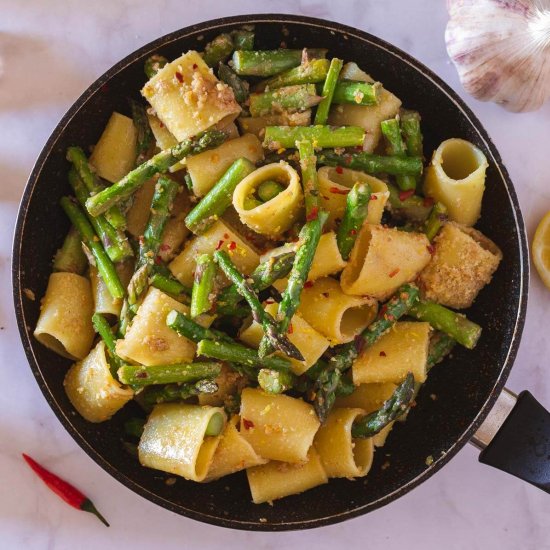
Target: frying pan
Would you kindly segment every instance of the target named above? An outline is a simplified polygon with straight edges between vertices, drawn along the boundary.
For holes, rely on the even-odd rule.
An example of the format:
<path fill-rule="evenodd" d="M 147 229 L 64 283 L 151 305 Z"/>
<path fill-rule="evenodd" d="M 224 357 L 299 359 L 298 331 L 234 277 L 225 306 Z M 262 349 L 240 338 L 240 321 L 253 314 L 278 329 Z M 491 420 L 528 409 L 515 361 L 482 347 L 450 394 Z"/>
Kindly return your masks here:
<path fill-rule="evenodd" d="M 20 206 L 13 246 L 13 293 L 20 335 L 33 373 L 48 403 L 73 438 L 99 465 L 134 492 L 174 512 L 205 522 L 238 529 L 273 530 L 305 529 L 333 523 L 364 514 L 403 495 L 435 473 L 472 438 L 482 451 L 481 460 L 506 470 L 550 491 L 550 421 L 547 413 L 526 391 L 517 398 L 503 388 L 517 352 L 525 317 L 529 275 L 528 250 L 525 231 L 515 191 L 499 155 L 482 125 L 456 94 L 426 67 L 399 49 L 367 33 L 324 20 L 288 15 L 253 15 L 219 19 L 182 29 L 152 42 L 123 59 L 91 85 L 64 116 L 45 145 L 30 176 Z M 487 183 L 479 229 L 495 241 L 504 252 L 504 261 L 467 315 L 483 327 L 482 338 L 474 351 L 458 347 L 451 357 L 433 369 L 406 423 L 395 426 L 384 448 L 376 453 L 373 467 L 366 480 L 332 480 L 327 485 L 275 502 L 274 506 L 252 504 L 244 472 L 204 485 L 179 479 L 175 485 L 166 485 L 167 474 L 144 468 L 122 448 L 124 420 L 136 414 L 132 402 L 107 423 L 93 425 L 80 417 L 70 404 L 61 385 L 69 362 L 40 345 L 31 335 L 39 314 L 39 300 L 28 299 L 28 288 L 39 298 L 45 293 L 52 257 L 70 226 L 59 206 L 60 197 L 71 192 L 67 182 L 66 148 L 71 145 L 87 146 L 96 142 L 113 110 L 128 114 L 127 97 L 137 98 L 144 82 L 143 61 L 154 52 L 173 59 L 188 49 L 201 50 L 206 42 L 218 34 L 244 24 L 255 24 L 257 49 L 278 48 L 283 40 L 289 48 L 326 47 L 331 55 L 355 61 L 404 101 L 404 105 L 418 110 L 422 116 L 426 151 L 430 152 L 445 138 L 460 137 L 475 143 L 488 157 Z M 495 411 L 486 419 L 496 402 Z"/>

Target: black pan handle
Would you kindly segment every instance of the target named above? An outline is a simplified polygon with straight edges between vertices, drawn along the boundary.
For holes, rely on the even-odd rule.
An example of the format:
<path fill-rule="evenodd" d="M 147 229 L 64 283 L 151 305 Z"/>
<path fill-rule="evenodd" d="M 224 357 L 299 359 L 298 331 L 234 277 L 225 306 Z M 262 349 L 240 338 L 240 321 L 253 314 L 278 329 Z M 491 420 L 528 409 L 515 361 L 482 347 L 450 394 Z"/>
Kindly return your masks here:
<path fill-rule="evenodd" d="M 522 392 L 517 396 L 505 388 L 499 397 L 495 406 L 472 439 L 472 443 L 481 449 L 479 461 L 509 473 L 532 484 L 550 494 L 550 413 L 527 391 Z"/>

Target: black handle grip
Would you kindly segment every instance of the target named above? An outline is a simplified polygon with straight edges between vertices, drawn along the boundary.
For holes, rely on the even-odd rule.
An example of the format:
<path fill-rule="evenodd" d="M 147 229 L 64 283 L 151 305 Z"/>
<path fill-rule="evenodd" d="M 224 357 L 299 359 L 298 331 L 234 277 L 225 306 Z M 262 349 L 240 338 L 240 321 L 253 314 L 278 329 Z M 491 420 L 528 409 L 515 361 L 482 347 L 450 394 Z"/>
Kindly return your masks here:
<path fill-rule="evenodd" d="M 516 404 L 490 443 L 479 455 L 479 461 L 509 473 L 538 487 L 544 491 L 550 494 L 550 414 L 528 391 L 524 391 L 518 395 Z"/>

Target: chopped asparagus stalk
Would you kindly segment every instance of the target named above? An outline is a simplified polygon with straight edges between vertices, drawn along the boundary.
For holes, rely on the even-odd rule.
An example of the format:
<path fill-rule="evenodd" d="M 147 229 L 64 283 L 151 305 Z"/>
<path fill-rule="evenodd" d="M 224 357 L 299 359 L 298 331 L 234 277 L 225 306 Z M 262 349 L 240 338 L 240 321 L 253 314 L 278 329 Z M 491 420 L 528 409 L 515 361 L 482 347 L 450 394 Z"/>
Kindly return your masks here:
<path fill-rule="evenodd" d="M 174 278 L 163 275 L 158 273 L 154 273 L 150 279 L 150 285 L 166 293 L 176 297 L 189 296 L 191 295 L 192 290 L 186 287 Z"/>
<path fill-rule="evenodd" d="M 433 201 L 424 198 L 414 194 L 412 190 L 406 191 L 401 191 L 395 186 L 388 182 L 387 185 L 389 193 L 389 202 L 392 213 L 411 222 L 425 222 L 431 212 Z"/>
<path fill-rule="evenodd" d="M 293 387 L 295 381 L 295 377 L 290 371 L 278 371 L 270 369 L 261 369 L 258 374 L 258 382 L 261 389 L 268 393 L 275 394 L 279 394 Z"/>
<path fill-rule="evenodd" d="M 147 58 L 144 64 L 144 71 L 147 77 L 150 79 L 161 69 L 168 63 L 168 60 L 164 57 L 160 55 L 154 54 Z"/>
<path fill-rule="evenodd" d="M 402 139 L 400 126 L 397 118 L 381 121 L 381 130 L 388 143 L 388 153 L 390 156 L 401 157 L 401 158 L 406 156 L 406 152 L 405 145 Z M 396 176 L 396 182 L 399 188 L 405 191 L 416 188 L 417 181 L 415 176 L 409 175 L 401 174 Z"/>
<path fill-rule="evenodd" d="M 195 318 L 210 310 L 212 305 L 212 293 L 214 289 L 214 285 L 216 273 L 216 265 L 211 255 L 203 254 L 196 259 L 196 266 L 191 298 L 190 313 L 191 317 Z"/>
<path fill-rule="evenodd" d="M 103 341 L 108 351 L 107 356 L 113 378 L 117 379 L 117 371 L 123 364 L 123 362 L 116 352 L 116 340 L 111 328 L 111 327 L 103 315 L 99 313 L 95 313 L 92 317 L 92 322 L 95 332 L 99 334 L 100 337 Z"/>
<path fill-rule="evenodd" d="M 269 126 L 265 128 L 264 147 L 277 151 L 283 148 L 296 148 L 296 142 L 305 140 L 311 141 L 316 148 L 346 147 L 359 146 L 363 144 L 365 133 L 363 128 L 353 126 L 343 127 L 319 126 Z M 321 163 L 326 164 L 330 164 L 332 157 L 330 153 L 324 153 L 324 157 L 327 161 Z M 386 159 L 389 157 L 381 157 L 380 158 Z M 341 164 L 345 165 L 344 159 Z M 335 153 L 334 157 L 339 157 Z"/>
<path fill-rule="evenodd" d="M 247 50 L 245 51 L 253 50 L 254 46 L 254 42 L 255 34 L 252 30 L 242 29 L 231 31 L 231 35 L 233 40 L 235 50 Z"/>
<path fill-rule="evenodd" d="M 136 157 L 135 166 L 140 165 L 148 159 L 151 149 L 155 142 L 153 134 L 149 124 L 145 107 L 140 103 L 134 100 L 130 100 L 133 122 L 136 129 L 137 136 L 136 143 Z"/>
<path fill-rule="evenodd" d="M 145 420 L 141 418 L 134 417 L 127 420 L 124 424 L 124 432 L 129 436 L 134 437 L 138 439 L 142 436 L 145 424 Z"/>
<path fill-rule="evenodd" d="M 377 84 L 373 84 L 362 82 L 339 81 L 336 85 L 332 101 L 333 104 L 337 104 L 374 105 L 378 104 L 378 94 L 380 86 Z"/>
<path fill-rule="evenodd" d="M 358 234 L 367 218 L 371 192 L 369 185 L 365 183 L 356 183 L 347 195 L 345 212 L 337 232 L 337 242 L 340 253 L 344 260 L 348 259 L 355 243 Z"/>
<path fill-rule="evenodd" d="M 323 86 L 322 93 L 323 98 L 318 107 L 317 110 L 314 123 L 317 125 L 322 125 L 326 124 L 335 89 L 338 79 L 338 77 L 343 66 L 343 61 L 337 58 L 333 58 L 330 63 L 329 69 Z"/>
<path fill-rule="evenodd" d="M 304 57 L 309 60 L 312 59 L 324 58 L 327 50 L 323 49 L 294 50 L 292 49 L 280 49 L 278 50 L 258 50 L 254 51 L 246 50 L 238 50 L 233 53 L 232 61 L 235 71 L 238 75 L 268 77 L 300 65 Z"/>
<path fill-rule="evenodd" d="M 219 412 L 215 412 L 211 417 L 206 428 L 205 432 L 205 436 L 216 436 L 220 435 L 223 430 L 225 426 L 225 418 L 223 414 Z"/>
<path fill-rule="evenodd" d="M 322 98 L 318 96 L 314 84 L 305 84 L 299 85 L 288 86 L 261 93 L 252 93 L 249 98 L 250 102 L 249 108 L 252 116 L 257 117 L 282 112 L 291 113 L 300 111 L 304 111 L 318 104 Z"/>
<path fill-rule="evenodd" d="M 440 202 L 436 202 L 433 207 L 426 221 L 425 230 L 426 235 L 431 242 L 435 237 L 439 231 L 443 224 L 447 219 L 447 209 L 444 204 Z"/>
<path fill-rule="evenodd" d="M 262 202 L 252 196 L 248 196 L 244 199 L 243 204 L 243 206 L 245 210 L 251 210 L 263 204 Z"/>
<path fill-rule="evenodd" d="M 267 202 L 275 197 L 281 193 L 285 188 L 279 183 L 275 181 L 271 180 L 266 180 L 259 185 L 256 192 L 257 195 L 262 202 Z"/>
<path fill-rule="evenodd" d="M 333 151 L 326 150 L 322 152 L 318 157 L 318 162 L 323 165 L 334 166 L 340 166 L 365 172 L 369 174 L 375 174 L 384 173 L 392 175 L 399 175 L 406 174 L 417 176 L 422 175 L 423 167 L 421 157 L 404 157 L 406 158 L 381 156 L 363 152 L 339 154 Z M 327 145 L 319 144 L 323 147 L 339 147 L 343 145 Z M 361 145 L 362 141 L 356 144 Z"/>
<path fill-rule="evenodd" d="M 272 90 L 283 87 L 304 84 L 313 84 L 324 81 L 326 77 L 330 63 L 327 59 L 314 59 L 304 64 L 302 64 L 277 75 L 261 83 L 261 88 Z"/>
<path fill-rule="evenodd" d="M 213 329 L 203 327 L 188 317 L 177 311 L 173 310 L 168 313 L 166 320 L 167 326 L 182 336 L 196 343 L 200 342 L 202 340 L 214 340 L 218 342 L 234 342 L 233 339 L 224 333 Z"/>
<path fill-rule="evenodd" d="M 428 353 L 427 364 L 427 370 L 429 370 L 444 359 L 448 355 L 449 355 L 456 344 L 456 340 L 443 332 L 438 331 L 431 336 Z"/>
<path fill-rule="evenodd" d="M 203 58 L 206 64 L 210 67 L 214 67 L 218 65 L 218 63 L 223 62 L 230 56 L 233 50 L 234 46 L 233 40 L 230 34 L 226 33 L 222 33 L 214 38 L 211 42 L 207 43 L 203 54 Z"/>
<path fill-rule="evenodd" d="M 230 86 L 233 91 L 236 101 L 241 105 L 245 103 L 249 96 L 249 83 L 238 77 L 236 73 L 227 65 L 220 63 L 218 67 L 218 77 L 229 86 Z"/>
<path fill-rule="evenodd" d="M 305 201 L 306 219 L 315 218 L 320 206 L 319 197 L 318 181 L 317 172 L 317 159 L 315 155 L 313 143 L 309 140 L 303 140 L 296 143 L 300 158 L 300 164 Z"/>
<path fill-rule="evenodd" d="M 414 111 L 410 111 L 402 114 L 401 119 L 401 127 L 405 141 L 407 154 L 411 156 L 423 157 L 423 140 L 420 125 L 420 116 L 418 112 Z"/>
<path fill-rule="evenodd" d="M 141 366 L 127 365 L 121 366 L 118 370 L 118 378 L 121 383 L 137 387 L 161 384 L 194 382 L 199 380 L 216 378 L 221 373 L 221 364 L 213 362 L 196 362 L 198 363 L 149 366 Z"/>
<path fill-rule="evenodd" d="M 81 238 L 77 230 L 73 227 L 71 227 L 61 247 L 56 253 L 53 264 L 53 271 L 58 272 L 70 272 L 78 274 L 83 274 L 88 264 L 86 257 L 82 250 L 82 243 Z"/>
<path fill-rule="evenodd" d="M 142 401 L 147 408 L 161 403 L 182 401 L 194 396 L 201 394 L 211 394 L 218 391 L 218 386 L 214 381 L 207 379 L 192 383 L 180 384 L 171 384 L 164 386 L 153 386 L 149 387 L 143 392 Z"/>

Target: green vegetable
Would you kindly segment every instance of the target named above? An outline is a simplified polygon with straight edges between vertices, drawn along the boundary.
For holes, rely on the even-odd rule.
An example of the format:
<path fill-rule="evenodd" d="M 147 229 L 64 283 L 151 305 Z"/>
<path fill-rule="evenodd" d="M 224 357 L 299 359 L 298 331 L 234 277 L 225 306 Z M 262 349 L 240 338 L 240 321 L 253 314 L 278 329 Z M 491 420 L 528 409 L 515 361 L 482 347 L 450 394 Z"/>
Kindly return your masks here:
<path fill-rule="evenodd" d="M 121 383 L 139 387 L 159 384 L 180 383 L 195 382 L 199 380 L 216 378 L 221 373 L 221 364 L 212 362 L 196 362 L 198 363 L 148 366 L 143 366 L 125 365 L 119 368 L 118 373 L 118 378 Z"/>
<path fill-rule="evenodd" d="M 220 63 L 218 67 L 218 78 L 232 88 L 236 101 L 241 105 L 245 103 L 249 96 L 249 83 L 238 77 L 234 71 L 227 65 Z"/>
<path fill-rule="evenodd" d="M 339 74 L 343 66 L 343 61 L 337 58 L 332 58 L 323 87 L 322 92 L 323 98 L 318 107 L 314 121 L 315 125 L 323 125 L 327 123 L 328 116 Z"/>
<path fill-rule="evenodd" d="M 215 412 L 211 417 L 205 431 L 205 436 L 218 436 L 223 430 L 225 426 L 225 418 L 223 414 L 219 412 Z"/>
<path fill-rule="evenodd" d="M 185 295 L 190 297 L 192 290 L 186 287 L 179 282 L 175 279 L 158 273 L 154 273 L 150 279 L 150 285 L 168 294 L 179 297 Z"/>
<path fill-rule="evenodd" d="M 155 142 L 153 134 L 149 124 L 147 114 L 144 105 L 134 100 L 129 100 L 131 108 L 133 122 L 137 132 L 136 149 L 136 157 L 135 166 L 140 165 L 148 159 L 151 149 Z"/>
<path fill-rule="evenodd" d="M 435 237 L 439 231 L 443 224 L 447 219 L 447 209 L 444 204 L 440 202 L 436 202 L 433 207 L 426 221 L 425 230 L 426 235 L 431 242 Z"/>
<path fill-rule="evenodd" d="M 209 67 L 214 67 L 218 65 L 218 63 L 223 62 L 231 55 L 234 47 L 233 40 L 230 34 L 226 33 L 222 33 L 214 38 L 211 42 L 207 43 L 203 55 L 203 59 Z"/>
<path fill-rule="evenodd" d="M 443 332 L 438 331 L 431 335 L 428 353 L 427 364 L 427 370 L 429 370 L 444 359 L 452 350 L 456 344 L 456 340 Z"/>
<path fill-rule="evenodd" d="M 333 104 L 377 105 L 378 102 L 378 97 L 379 85 L 362 82 L 341 81 L 336 84 L 332 101 Z"/>
<path fill-rule="evenodd" d="M 398 119 L 395 118 L 381 121 L 381 130 L 388 143 L 388 153 L 390 156 L 401 157 L 406 157 L 406 152 L 405 145 L 401 136 L 401 131 Z M 416 176 L 400 174 L 396 176 L 396 182 L 399 188 L 403 190 L 416 189 Z"/>
<path fill-rule="evenodd" d="M 324 82 L 329 68 L 330 62 L 326 59 L 314 59 L 277 75 L 261 83 L 262 89 L 267 89 L 272 90 L 283 87 L 304 84 L 312 84 L 320 82 Z"/>
<path fill-rule="evenodd" d="M 338 228 L 337 235 L 337 242 L 340 253 L 344 260 L 348 259 L 355 243 L 358 234 L 367 218 L 371 192 L 369 185 L 365 183 L 356 183 L 348 194 L 346 201 L 346 207 L 343 218 Z"/>
<path fill-rule="evenodd" d="M 279 183 L 275 181 L 271 180 L 266 180 L 259 185 L 256 191 L 257 196 L 259 197 L 262 202 L 267 202 L 275 197 L 283 191 L 284 191 L 284 187 Z"/>
<path fill-rule="evenodd" d="M 390 205 L 392 214 L 412 222 L 425 222 L 429 215 L 432 207 L 430 201 L 424 198 L 414 194 L 408 194 L 412 191 L 400 191 L 391 183 L 387 182 L 387 187 L 390 194 L 388 201 Z"/>
<path fill-rule="evenodd" d="M 107 357 L 109 361 L 111 373 L 113 378 L 117 379 L 117 371 L 123 364 L 123 362 L 116 352 L 116 339 L 108 322 L 102 314 L 98 313 L 94 313 L 92 317 L 92 322 L 95 332 L 99 334 L 100 337 L 104 342 L 108 352 Z"/>
<path fill-rule="evenodd" d="M 297 66 L 301 64 L 304 56 L 304 51 L 306 59 L 324 58 L 327 50 L 323 49 L 294 50 L 292 49 L 280 49 L 278 50 L 258 50 L 254 51 L 246 50 L 238 50 L 233 53 L 232 61 L 235 71 L 238 75 L 268 77 L 282 72 Z"/>
<path fill-rule="evenodd" d="M 420 116 L 418 112 L 414 111 L 409 111 L 401 114 L 401 129 L 405 140 L 407 155 L 412 156 L 423 157 L 423 140 L 420 125 Z"/>
<path fill-rule="evenodd" d="M 280 371 L 269 369 L 261 369 L 258 374 L 258 382 L 261 389 L 268 393 L 275 394 L 279 394 L 292 388 L 296 377 L 289 371 Z"/>
<path fill-rule="evenodd" d="M 144 64 L 144 71 L 147 77 L 150 79 L 161 69 L 169 62 L 165 57 L 155 54 L 147 58 Z"/>
<path fill-rule="evenodd" d="M 233 344 L 234 340 L 224 333 L 215 329 L 205 328 L 183 314 L 175 310 L 171 310 L 166 317 L 166 322 L 167 326 L 179 334 L 196 343 L 200 342 L 202 340 L 214 340 L 218 342 L 228 342 Z"/>
<path fill-rule="evenodd" d="M 181 384 L 171 384 L 164 386 L 150 386 L 143 392 L 141 400 L 145 407 L 150 407 L 161 403 L 182 401 L 194 396 L 201 394 L 211 394 L 218 391 L 218 385 L 213 381 L 208 379 L 206 380 L 201 380 L 197 382 Z"/>
<path fill-rule="evenodd" d="M 61 247 L 56 253 L 53 264 L 53 272 L 70 272 L 78 274 L 83 274 L 88 264 L 87 259 L 82 249 L 82 243 L 81 238 L 77 230 L 73 227 L 71 227 Z"/>
<path fill-rule="evenodd" d="M 211 308 L 212 304 L 212 298 L 211 294 L 213 293 L 216 273 L 216 265 L 211 256 L 207 254 L 202 254 L 196 258 L 196 266 L 191 298 L 190 315 L 193 318 L 197 317 L 204 313 L 208 312 Z"/>
<path fill-rule="evenodd" d="M 318 96 L 314 84 L 305 84 L 282 87 L 274 90 L 261 93 L 252 93 L 249 98 L 250 104 L 249 103 L 250 114 L 254 117 L 264 116 L 270 114 L 285 112 L 290 113 L 307 110 L 309 108 L 319 104 L 322 98 Z"/>
<path fill-rule="evenodd" d="M 392 175 L 409 175 L 418 176 L 422 174 L 423 168 L 421 157 L 407 157 L 403 158 L 397 157 L 380 156 L 364 152 L 339 154 L 334 151 L 327 150 L 322 152 L 318 157 L 318 162 L 323 165 L 334 166 L 340 166 L 365 172 L 369 174 L 375 174 L 384 173 Z M 339 145 L 337 144 L 325 145 L 321 143 L 319 146 L 324 147 L 343 147 L 349 145 Z M 355 143 L 355 145 L 362 145 L 362 139 L 360 143 Z M 267 137 L 267 127 L 266 132 Z"/>
<path fill-rule="evenodd" d="M 127 420 L 124 424 L 124 430 L 127 435 L 134 437 L 138 439 L 142 436 L 144 428 L 146 421 L 141 418 L 134 417 Z"/>
<path fill-rule="evenodd" d="M 296 142 L 306 140 L 312 142 L 315 148 L 345 147 L 359 146 L 363 144 L 365 133 L 363 128 L 352 126 L 342 127 L 320 126 L 268 126 L 265 130 L 265 135 L 263 144 L 265 148 L 277 151 L 282 148 L 296 148 Z M 323 164 L 338 165 L 335 160 L 335 164 L 330 164 L 331 160 L 331 153 L 324 153 L 325 163 L 319 157 L 318 160 Z M 387 160 L 390 157 L 379 157 Z M 338 161 L 340 157 L 334 153 Z"/>
<path fill-rule="evenodd" d="M 230 33 L 232 37 L 235 50 L 253 50 L 254 46 L 254 41 L 255 35 L 253 31 L 244 29 L 240 30 L 235 30 Z"/>
<path fill-rule="evenodd" d="M 320 207 L 317 171 L 317 160 L 312 142 L 308 140 L 303 140 L 296 143 L 300 158 L 301 177 L 304 194 L 306 214 L 306 219 L 315 218 Z"/>

